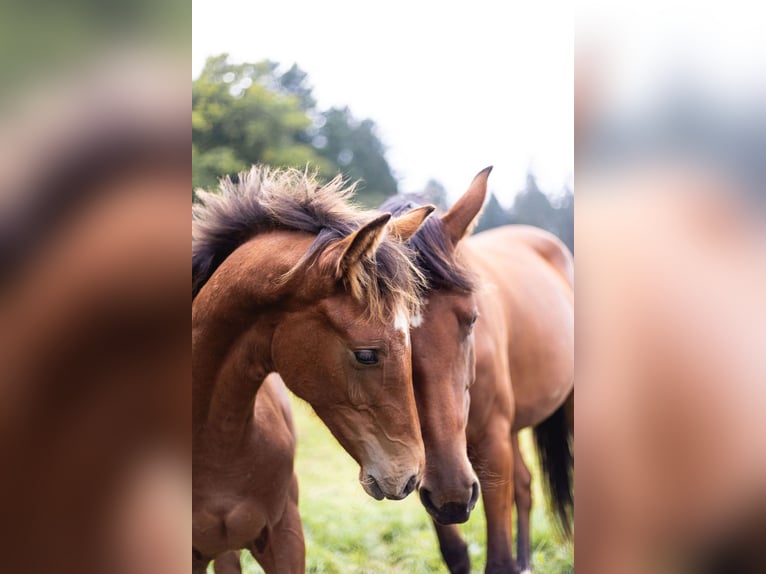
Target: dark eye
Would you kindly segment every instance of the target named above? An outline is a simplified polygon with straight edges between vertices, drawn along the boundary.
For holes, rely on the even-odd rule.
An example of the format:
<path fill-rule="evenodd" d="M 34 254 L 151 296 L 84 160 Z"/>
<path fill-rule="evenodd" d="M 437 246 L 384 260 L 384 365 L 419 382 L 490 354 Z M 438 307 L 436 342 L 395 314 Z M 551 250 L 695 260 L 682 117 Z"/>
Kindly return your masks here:
<path fill-rule="evenodd" d="M 473 329 L 474 326 L 478 318 L 478 314 L 476 311 L 472 316 L 469 322 L 469 329 Z"/>
<path fill-rule="evenodd" d="M 354 351 L 355 358 L 360 364 L 367 365 L 376 365 L 378 362 L 378 358 L 377 351 L 373 349 L 364 349 L 360 350 Z"/>

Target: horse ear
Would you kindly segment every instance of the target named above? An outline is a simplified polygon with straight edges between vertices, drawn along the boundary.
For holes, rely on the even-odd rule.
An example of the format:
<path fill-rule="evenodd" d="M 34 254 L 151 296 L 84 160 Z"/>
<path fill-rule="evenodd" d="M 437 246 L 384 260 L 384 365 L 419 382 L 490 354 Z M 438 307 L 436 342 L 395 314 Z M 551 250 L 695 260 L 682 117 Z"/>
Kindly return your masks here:
<path fill-rule="evenodd" d="M 370 221 L 342 240 L 338 244 L 339 255 L 336 269 L 338 277 L 351 268 L 365 257 L 374 254 L 386 234 L 386 227 L 391 217 L 391 213 L 383 213 Z"/>
<path fill-rule="evenodd" d="M 391 220 L 388 224 L 388 230 L 391 235 L 400 241 L 405 242 L 411 238 L 435 209 L 434 205 L 425 205 L 410 210 L 402 215 Z"/>
<path fill-rule="evenodd" d="M 477 173 L 468 189 L 446 214 L 442 216 L 441 220 L 453 244 L 456 245 L 464 237 L 470 233 L 477 222 L 486 197 L 488 176 L 492 170 L 492 165 Z"/>

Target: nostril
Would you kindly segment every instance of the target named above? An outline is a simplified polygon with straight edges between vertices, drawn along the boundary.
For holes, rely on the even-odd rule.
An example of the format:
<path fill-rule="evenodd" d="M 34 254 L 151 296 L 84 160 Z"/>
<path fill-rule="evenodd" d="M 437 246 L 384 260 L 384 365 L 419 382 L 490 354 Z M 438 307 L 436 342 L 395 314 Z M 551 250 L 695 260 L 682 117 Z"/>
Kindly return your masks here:
<path fill-rule="evenodd" d="M 435 511 L 435 507 L 431 500 L 430 492 L 425 488 L 421 487 L 419 491 L 420 498 L 424 506 L 428 509 L 434 509 Z"/>
<path fill-rule="evenodd" d="M 408 496 L 415 488 L 417 483 L 417 476 L 413 475 L 408 481 L 403 490 L 402 495 L 404 497 Z"/>
<path fill-rule="evenodd" d="M 366 482 L 371 492 L 372 496 L 378 500 L 382 500 L 385 496 L 376 479 L 371 475 L 367 473 Z"/>
<path fill-rule="evenodd" d="M 473 509 L 478 501 L 479 493 L 479 485 L 477 481 L 474 481 L 472 485 L 472 491 L 468 506 L 469 511 Z"/>

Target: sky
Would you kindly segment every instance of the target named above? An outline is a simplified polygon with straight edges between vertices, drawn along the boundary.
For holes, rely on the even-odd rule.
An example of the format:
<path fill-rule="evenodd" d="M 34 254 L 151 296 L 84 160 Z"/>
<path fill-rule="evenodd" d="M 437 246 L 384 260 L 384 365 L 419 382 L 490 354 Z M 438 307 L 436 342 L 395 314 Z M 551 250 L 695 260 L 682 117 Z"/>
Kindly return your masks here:
<path fill-rule="evenodd" d="M 598 104 L 603 107 L 612 107 L 624 114 L 633 113 L 649 108 L 675 90 L 694 90 L 693 95 L 712 100 L 716 104 L 732 111 L 761 103 L 766 89 L 766 43 L 763 39 L 763 11 L 759 5 L 748 0 L 729 0 L 725 3 L 701 3 L 696 0 L 646 0 L 630 3 L 617 3 L 610 0 L 578 0 L 575 23 L 579 61 L 582 53 L 586 53 L 595 66 L 599 90 L 604 93 Z"/>
<path fill-rule="evenodd" d="M 506 206 L 524 185 L 528 169 L 535 173 L 541 188 L 554 194 L 573 183 L 573 118 L 574 16 L 571 4 L 543 1 L 511 3 L 475 0 L 470 3 L 392 0 L 378 3 L 341 0 L 305 1 L 193 0 L 192 77 L 198 74 L 208 56 L 228 51 L 234 62 L 272 59 L 286 66 L 296 63 L 307 72 L 320 107 L 349 106 L 355 117 L 374 119 L 402 192 L 421 190 L 431 177 L 444 184 L 452 200 L 464 192 L 474 175 L 486 166 L 494 165 L 489 187 Z"/>

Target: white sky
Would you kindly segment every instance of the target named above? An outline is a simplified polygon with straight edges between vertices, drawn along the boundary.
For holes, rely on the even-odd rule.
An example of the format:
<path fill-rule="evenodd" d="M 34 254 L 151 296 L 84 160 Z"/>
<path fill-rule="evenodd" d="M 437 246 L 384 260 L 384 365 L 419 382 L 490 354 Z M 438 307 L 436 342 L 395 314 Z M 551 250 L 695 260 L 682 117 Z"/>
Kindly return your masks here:
<path fill-rule="evenodd" d="M 342 0 L 303 1 L 295 0 L 193 0 L 193 77 L 199 73 L 207 56 L 227 51 L 235 61 L 256 61 L 266 58 L 288 65 L 294 62 L 308 72 L 320 107 L 348 105 L 356 117 L 374 119 L 403 192 L 421 189 L 430 177 L 441 181 L 453 199 L 465 190 L 474 174 L 489 164 L 494 165 L 489 187 L 506 206 L 524 184 L 527 168 L 533 168 L 542 189 L 556 193 L 573 179 L 573 95 L 574 13 L 570 3 L 541 1 L 510 3 L 487 0 L 474 0 L 470 3 L 391 0 L 377 3 Z"/>
<path fill-rule="evenodd" d="M 583 46 L 595 68 L 600 95 L 599 108 L 610 107 L 627 114 L 645 109 L 673 88 L 694 86 L 695 93 L 735 113 L 756 103 L 762 104 L 766 86 L 766 42 L 764 38 L 764 6 L 750 0 L 729 0 L 723 3 L 709 3 L 696 0 L 646 0 L 628 3 L 605 0 L 578 0 L 576 22 L 578 49 Z"/>

